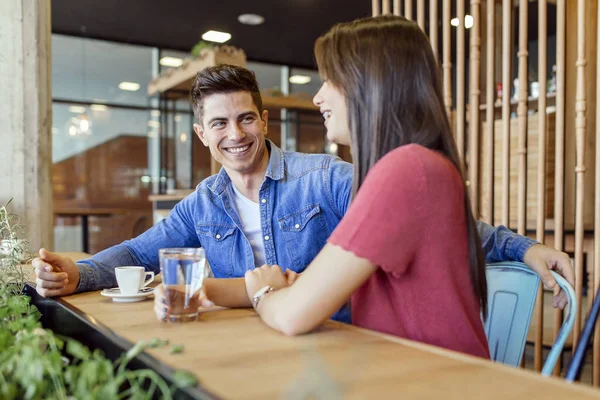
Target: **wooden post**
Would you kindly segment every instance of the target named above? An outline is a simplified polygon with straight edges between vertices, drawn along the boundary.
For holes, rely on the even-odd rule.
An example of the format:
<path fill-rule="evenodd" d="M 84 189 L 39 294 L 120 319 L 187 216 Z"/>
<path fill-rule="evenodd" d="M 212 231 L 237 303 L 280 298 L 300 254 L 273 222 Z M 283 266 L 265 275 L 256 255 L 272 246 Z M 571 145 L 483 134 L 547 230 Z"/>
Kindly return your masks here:
<path fill-rule="evenodd" d="M 575 238 L 575 272 L 577 281 L 575 289 L 578 303 L 581 305 L 582 295 L 583 259 L 584 209 L 584 194 L 585 152 L 586 130 L 587 123 L 586 114 L 587 103 L 586 94 L 586 56 L 585 52 L 586 48 L 586 0 L 578 0 L 577 7 L 577 72 L 576 113 L 576 165 L 575 169 L 576 179 Z M 579 339 L 581 328 L 581 312 L 577 312 L 575 319 L 575 325 L 573 331 L 573 348 L 575 348 Z"/>
<path fill-rule="evenodd" d="M 401 14 L 401 1 L 399 0 L 393 0 L 393 14 L 397 16 L 400 16 Z"/>
<path fill-rule="evenodd" d="M 466 102 L 465 95 L 465 0 L 457 0 L 457 13 L 459 24 L 457 28 L 457 86 L 456 91 L 457 95 L 456 110 L 456 138 L 459 156 L 464 166 L 465 160 L 464 156 L 465 146 L 465 106 Z"/>
<path fill-rule="evenodd" d="M 372 15 L 373 17 L 381 15 L 380 14 L 380 5 L 379 0 L 372 0 Z"/>
<path fill-rule="evenodd" d="M 493 206 L 494 202 L 494 154 L 495 100 L 494 101 L 495 88 L 495 0 L 487 0 L 487 26 L 486 69 L 486 126 L 487 128 L 485 134 L 487 138 L 487 143 L 484 152 L 484 173 L 486 185 L 484 190 L 486 197 L 485 202 L 485 210 L 481 210 L 485 217 L 486 222 L 493 224 L 494 220 Z"/>
<path fill-rule="evenodd" d="M 440 59 L 439 58 L 438 49 L 438 0 L 430 0 L 430 11 L 429 36 L 432 47 L 436 60 Z"/>
<path fill-rule="evenodd" d="M 444 0 L 443 7 L 443 62 L 442 66 L 443 70 L 444 94 L 444 98 L 446 109 L 448 116 L 452 123 L 452 74 L 451 51 L 451 26 L 450 22 L 451 16 L 451 0 Z"/>
<path fill-rule="evenodd" d="M 566 51 L 565 47 L 566 41 L 566 0 L 557 0 L 557 41 L 556 102 L 555 145 L 555 158 L 554 225 L 554 248 L 560 251 L 563 251 L 564 235 L 564 213 L 565 177 L 564 173 L 565 169 L 565 71 Z M 558 338 L 558 333 L 562 325 L 563 317 L 563 311 L 557 308 L 555 312 L 554 331 L 554 339 Z M 558 376 L 560 372 L 560 366 L 558 362 L 553 374 Z"/>
<path fill-rule="evenodd" d="M 2 156 L 0 160 L 0 203 L 4 204 L 13 197 L 10 210 L 22 216 L 21 222 L 27 226 L 26 235 L 32 249 L 38 249 L 43 246 L 51 249 L 53 245 L 53 215 L 51 177 L 51 118 L 52 114 L 51 95 L 50 45 L 51 41 L 50 0 L 2 0 L 0 4 L 0 47 L 3 59 L 0 63 L 0 135 L 2 146 Z"/>
<path fill-rule="evenodd" d="M 595 297 L 600 287 L 600 193 L 600 136 L 596 131 L 595 180 L 595 204 L 594 243 L 594 275 L 593 296 Z M 593 358 L 592 380 L 593 386 L 598 387 L 600 384 L 600 324 L 596 324 L 593 345 Z M 600 69 L 597 67 L 596 94 L 596 128 L 600 127 L 600 84 Z M 600 4 L 597 5 L 598 10 L 597 45 L 600 44 Z M 597 66 L 600 66 L 600 52 L 597 52 Z M 591 292 L 588 289 L 588 294 Z"/>
<path fill-rule="evenodd" d="M 480 82 L 480 48 L 481 44 L 480 29 L 480 0 L 471 0 L 471 14 L 473 18 L 473 25 L 470 32 L 470 82 L 469 86 L 471 95 L 470 102 L 469 141 L 469 176 L 472 211 L 476 218 L 479 218 L 480 213 L 479 208 L 479 114 L 480 92 L 479 88 Z"/>
<path fill-rule="evenodd" d="M 503 12 L 503 38 L 502 42 L 503 68 L 502 74 L 503 78 L 502 119 L 503 123 L 503 137 L 502 170 L 503 181 L 502 192 L 502 210 L 501 223 L 506 226 L 509 226 L 509 215 L 510 175 L 509 171 L 510 167 L 510 94 L 512 85 L 511 78 L 511 55 L 512 51 L 511 34 L 511 24 L 512 0 L 503 0 L 502 10 Z"/>
<path fill-rule="evenodd" d="M 547 56 L 547 0 L 538 0 L 538 76 L 539 88 L 538 111 L 538 148 L 537 201 L 536 240 L 543 244 L 545 240 L 545 225 L 546 213 L 545 209 L 546 193 L 546 103 L 546 82 L 547 70 L 546 66 Z M 541 283 L 537 293 L 536 306 L 536 317 L 537 325 L 534 355 L 541 365 L 543 341 L 543 288 Z"/>
<path fill-rule="evenodd" d="M 404 15 L 407 19 L 412 20 L 413 18 L 412 14 L 413 16 L 412 9 L 413 9 L 412 4 L 413 0 L 406 0 L 405 3 L 405 15 Z"/>
<path fill-rule="evenodd" d="M 390 8 L 390 0 L 382 0 L 382 15 L 386 15 L 391 13 Z"/>
<path fill-rule="evenodd" d="M 425 31 L 425 0 L 417 0 L 417 22 L 420 28 L 424 31 Z"/>

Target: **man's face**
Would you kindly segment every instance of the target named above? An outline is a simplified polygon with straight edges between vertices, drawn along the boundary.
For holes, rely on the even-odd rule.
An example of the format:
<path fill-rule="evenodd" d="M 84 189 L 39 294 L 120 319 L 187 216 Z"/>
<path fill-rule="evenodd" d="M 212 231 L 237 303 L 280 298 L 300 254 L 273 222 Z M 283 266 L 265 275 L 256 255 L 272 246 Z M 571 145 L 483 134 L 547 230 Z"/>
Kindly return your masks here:
<path fill-rule="evenodd" d="M 260 167 L 266 152 L 265 138 L 267 131 L 268 112 L 264 110 L 261 116 L 253 101 L 250 93 L 241 91 L 223 94 L 216 94 L 209 96 L 203 100 L 203 111 L 201 124 L 194 124 L 194 130 L 204 145 L 209 147 L 212 156 L 230 172 L 235 171 L 241 173 L 253 173 Z"/>

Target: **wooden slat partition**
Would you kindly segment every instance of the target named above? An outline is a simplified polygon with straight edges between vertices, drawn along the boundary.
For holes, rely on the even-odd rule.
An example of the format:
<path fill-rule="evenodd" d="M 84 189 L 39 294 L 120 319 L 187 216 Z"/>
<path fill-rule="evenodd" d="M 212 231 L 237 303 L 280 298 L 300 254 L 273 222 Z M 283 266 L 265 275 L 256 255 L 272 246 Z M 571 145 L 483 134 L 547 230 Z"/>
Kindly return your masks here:
<path fill-rule="evenodd" d="M 482 214 L 486 222 L 493 224 L 494 217 L 493 213 L 494 197 L 494 135 L 495 103 L 494 99 L 495 89 L 495 17 L 495 0 L 487 0 L 486 9 L 487 13 L 486 26 L 486 118 L 487 128 L 484 134 L 487 138 L 487 145 L 483 150 L 483 157 L 484 163 L 483 172 L 486 185 L 483 189 L 482 198 L 483 207 Z"/>
<path fill-rule="evenodd" d="M 420 28 L 424 31 L 425 31 L 425 0 L 417 0 L 417 22 Z"/>
<path fill-rule="evenodd" d="M 600 141 L 596 130 L 595 176 L 595 215 L 594 232 L 600 232 Z M 600 324 L 596 324 L 593 345 L 593 359 L 592 382 L 595 387 L 600 386 Z M 596 296 L 600 287 L 600 235 L 594 234 L 594 256 L 593 287 L 593 296 Z M 600 99 L 600 63 L 600 52 L 597 52 L 597 61 L 596 113 L 596 129 L 600 127 Z M 597 44 L 600 44 L 600 25 L 597 28 Z M 600 24 L 600 5 L 598 8 L 598 16 L 597 21 Z"/>
<path fill-rule="evenodd" d="M 502 116 L 503 126 L 503 134 L 502 173 L 503 179 L 502 202 L 502 216 L 501 220 L 503 225 L 509 226 L 509 203 L 510 177 L 509 173 L 510 157 L 510 89 L 512 84 L 511 79 L 511 56 L 512 52 L 511 31 L 511 24 L 512 0 L 503 0 L 502 6 L 503 16 L 503 29 L 502 33 L 503 37 L 502 42 L 503 70 L 502 74 L 503 78 Z"/>
<path fill-rule="evenodd" d="M 438 0 L 430 0 L 429 15 L 429 37 L 436 61 L 439 57 L 438 50 Z"/>
<path fill-rule="evenodd" d="M 479 111 L 480 95 L 479 87 L 480 73 L 480 0 L 471 0 L 471 14 L 473 18 L 473 25 L 470 31 L 470 82 L 469 86 L 471 95 L 470 100 L 469 142 L 469 176 L 471 201 L 473 213 L 477 218 L 479 215 L 479 129 L 479 121 L 480 109 Z"/>
<path fill-rule="evenodd" d="M 465 0 L 457 0 L 457 13 L 459 24 L 457 28 L 457 61 L 456 114 L 456 139 L 459 156 L 463 163 L 465 162 L 464 156 L 465 144 L 465 106 L 466 102 L 465 95 Z"/>
<path fill-rule="evenodd" d="M 566 38 L 566 0 L 557 0 L 557 39 L 556 52 L 557 56 L 556 87 L 556 113 L 555 146 L 555 181 L 554 185 L 555 189 L 554 196 L 555 200 L 554 215 L 554 246 L 557 250 L 564 251 L 564 207 L 565 185 L 565 104 Z M 562 324 L 563 314 L 562 310 L 558 309 L 555 311 L 554 332 L 554 341 L 558 337 L 558 333 Z M 560 371 L 560 367 L 558 364 L 553 374 L 558 375 Z"/>
<path fill-rule="evenodd" d="M 407 19 L 412 20 L 413 18 L 413 11 L 412 13 L 413 7 L 413 0 L 405 0 L 405 13 L 404 15 Z"/>
<path fill-rule="evenodd" d="M 443 70 L 444 97 L 446 109 L 449 119 L 452 115 L 452 74 L 451 51 L 451 26 L 450 22 L 451 16 L 451 0 L 444 0 L 443 5 L 443 62 L 442 66 Z"/>
<path fill-rule="evenodd" d="M 578 0 L 577 5 L 577 81 L 576 104 L 576 165 L 575 169 L 576 179 L 575 229 L 575 264 L 576 284 L 575 290 L 578 304 L 581 304 L 582 296 L 583 261 L 584 207 L 584 195 L 585 151 L 586 129 L 587 122 L 586 115 L 586 109 L 587 105 L 585 81 L 586 65 L 586 56 L 585 52 L 586 48 L 586 4 L 587 0 Z M 580 308 L 576 314 L 575 325 L 573 331 L 573 346 L 575 347 L 579 339 L 581 327 L 581 314 Z"/>

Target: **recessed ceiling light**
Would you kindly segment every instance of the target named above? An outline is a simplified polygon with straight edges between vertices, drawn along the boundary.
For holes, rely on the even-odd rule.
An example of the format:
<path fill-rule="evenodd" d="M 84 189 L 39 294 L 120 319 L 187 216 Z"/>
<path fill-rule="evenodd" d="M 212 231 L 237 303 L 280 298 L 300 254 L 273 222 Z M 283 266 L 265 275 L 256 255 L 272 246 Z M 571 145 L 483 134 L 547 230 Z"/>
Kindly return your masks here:
<path fill-rule="evenodd" d="M 93 104 L 89 107 L 94 111 L 103 112 L 107 110 L 107 106 L 102 104 Z"/>
<path fill-rule="evenodd" d="M 243 24 L 250 25 L 259 25 L 263 23 L 264 23 L 264 19 L 265 18 L 260 15 L 254 14 L 243 14 L 238 16 L 238 21 Z"/>
<path fill-rule="evenodd" d="M 188 138 L 187 133 L 184 132 L 180 134 L 180 141 L 181 143 L 185 143 L 186 142 Z"/>
<path fill-rule="evenodd" d="M 68 108 L 69 112 L 74 113 L 81 114 L 79 113 L 84 113 L 86 110 L 86 108 L 82 106 L 71 106 Z"/>
<path fill-rule="evenodd" d="M 182 119 L 181 115 L 176 115 L 174 118 L 174 119 L 176 122 L 180 122 Z"/>
<path fill-rule="evenodd" d="M 159 117 L 160 115 L 160 111 L 158 110 L 152 110 L 151 112 L 151 116 L 154 117 Z"/>
<path fill-rule="evenodd" d="M 124 81 L 119 84 L 119 89 L 126 91 L 135 91 L 139 90 L 140 86 L 140 84 L 139 83 L 131 82 Z"/>
<path fill-rule="evenodd" d="M 208 41 L 220 43 L 223 43 L 227 41 L 231 38 L 231 34 L 224 32 L 223 32 L 211 30 L 208 31 L 202 35 L 202 39 Z"/>
<path fill-rule="evenodd" d="M 470 29 L 473 25 L 474 21 L 472 16 L 470 15 L 465 15 L 465 27 L 466 29 Z M 459 25 L 459 19 L 457 18 L 453 18 L 451 21 L 451 25 L 455 27 L 458 27 Z"/>
<path fill-rule="evenodd" d="M 172 67 L 178 67 L 182 65 L 184 61 L 180 58 L 166 56 L 161 58 L 159 62 L 161 66 Z"/>
<path fill-rule="evenodd" d="M 311 81 L 311 77 L 303 75 L 294 75 L 289 78 L 289 82 L 293 84 L 305 84 L 310 82 Z"/>
<path fill-rule="evenodd" d="M 159 121 L 151 120 L 147 122 L 148 127 L 156 128 L 160 127 L 160 123 Z"/>

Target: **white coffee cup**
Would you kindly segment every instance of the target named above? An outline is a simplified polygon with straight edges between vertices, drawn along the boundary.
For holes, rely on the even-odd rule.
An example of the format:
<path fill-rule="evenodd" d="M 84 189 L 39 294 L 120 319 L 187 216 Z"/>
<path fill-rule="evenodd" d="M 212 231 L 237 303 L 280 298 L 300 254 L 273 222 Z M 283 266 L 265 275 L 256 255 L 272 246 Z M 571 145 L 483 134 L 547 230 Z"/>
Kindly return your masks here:
<path fill-rule="evenodd" d="M 154 272 L 146 272 L 144 267 L 134 266 L 124 266 L 115 268 L 116 279 L 120 290 L 122 294 L 136 294 L 143 288 L 149 284 L 154 280 Z"/>

